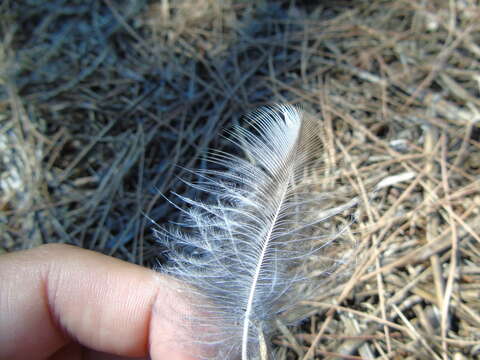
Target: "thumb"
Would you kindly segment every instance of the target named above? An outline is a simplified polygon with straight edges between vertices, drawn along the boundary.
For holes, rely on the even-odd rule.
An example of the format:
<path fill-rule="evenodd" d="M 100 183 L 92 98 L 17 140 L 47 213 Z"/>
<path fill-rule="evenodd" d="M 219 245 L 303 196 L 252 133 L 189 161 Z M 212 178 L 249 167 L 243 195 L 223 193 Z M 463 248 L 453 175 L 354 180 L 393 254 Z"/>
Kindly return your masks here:
<path fill-rule="evenodd" d="M 166 309 L 182 318 L 188 316 L 189 306 L 174 290 L 176 286 L 171 286 L 175 281 L 150 270 L 88 250 L 66 245 L 52 244 L 25 251 L 0 256 L 0 358 L 46 358 L 68 345 L 72 340 L 96 351 L 125 356 L 137 357 L 150 355 L 154 359 L 191 359 L 187 354 L 193 352 L 188 347 L 169 341 L 184 330 L 182 324 L 171 321 L 176 315 L 167 320 L 160 318 Z"/>

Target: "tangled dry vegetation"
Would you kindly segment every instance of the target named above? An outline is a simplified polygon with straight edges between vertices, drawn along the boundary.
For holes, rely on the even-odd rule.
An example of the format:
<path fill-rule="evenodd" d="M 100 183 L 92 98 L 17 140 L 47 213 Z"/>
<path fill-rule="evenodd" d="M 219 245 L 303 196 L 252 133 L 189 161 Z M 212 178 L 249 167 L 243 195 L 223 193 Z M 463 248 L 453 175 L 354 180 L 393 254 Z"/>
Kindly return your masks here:
<path fill-rule="evenodd" d="M 177 177 L 189 179 L 188 169 L 207 166 L 201 156 L 209 148 L 225 148 L 222 131 L 241 121 L 241 115 L 259 105 L 280 102 L 299 104 L 323 121 L 327 146 L 324 156 L 327 167 L 347 180 L 361 195 L 373 180 L 390 179 L 368 204 L 354 234 L 358 243 L 355 269 L 347 281 L 311 303 L 311 317 L 293 329 L 279 322 L 279 335 L 274 339 L 279 359 L 471 359 L 480 357 L 480 96 L 480 3 L 476 0 L 439 0 L 275 1 L 168 1 L 63 0 L 45 1 L 4 1 L 0 5 L 2 36 L 1 52 L 2 74 L 0 113 L 0 251 L 9 252 L 49 242 L 64 242 L 90 248 L 140 264 L 150 265 L 160 253 L 153 240 L 150 218 L 161 224 L 178 218 L 178 211 L 161 198 L 161 194 L 189 192 Z"/>

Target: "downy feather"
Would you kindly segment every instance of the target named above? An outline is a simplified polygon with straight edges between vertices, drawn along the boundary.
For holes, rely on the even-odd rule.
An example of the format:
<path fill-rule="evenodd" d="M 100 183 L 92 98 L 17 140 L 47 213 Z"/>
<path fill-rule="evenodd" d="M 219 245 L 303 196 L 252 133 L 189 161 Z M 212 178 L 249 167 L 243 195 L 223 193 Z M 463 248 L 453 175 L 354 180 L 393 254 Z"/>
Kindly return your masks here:
<path fill-rule="evenodd" d="M 314 180 L 317 175 L 317 163 L 322 151 L 319 123 L 315 118 L 305 116 L 299 109 L 289 105 L 278 105 L 259 109 L 250 115 L 248 128 L 235 128 L 230 140 L 244 151 L 247 159 L 219 151 L 211 153 L 209 160 L 228 170 L 202 170 L 194 172 L 200 180 L 188 185 L 213 200 L 202 201 L 177 195 L 186 205 L 182 231 L 158 229 L 158 239 L 166 248 L 169 261 L 161 270 L 188 284 L 184 291 L 194 309 L 188 325 L 195 341 L 210 349 L 198 357 L 225 359 L 254 359 L 271 357 L 265 350 L 277 316 L 286 313 L 302 300 L 308 299 L 317 287 L 305 270 L 305 264 L 313 258 L 322 276 L 326 277 L 340 260 L 326 256 L 340 234 L 337 228 L 324 226 L 325 222 L 354 205 L 356 200 L 333 206 L 335 196 L 320 191 Z"/>

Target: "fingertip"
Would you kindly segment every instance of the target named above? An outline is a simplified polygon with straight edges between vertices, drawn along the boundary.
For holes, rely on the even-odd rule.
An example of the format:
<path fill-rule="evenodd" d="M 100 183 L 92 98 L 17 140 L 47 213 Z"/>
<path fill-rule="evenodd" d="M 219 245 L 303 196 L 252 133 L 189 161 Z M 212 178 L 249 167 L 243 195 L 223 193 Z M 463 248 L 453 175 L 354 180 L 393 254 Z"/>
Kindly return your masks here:
<path fill-rule="evenodd" d="M 0 296 L 0 358 L 9 358 L 13 354 L 19 358 L 29 358 L 33 353 L 40 357 L 46 357 L 57 351 L 72 338 L 87 347 L 100 351 L 125 356 L 146 356 L 148 352 L 148 341 L 151 310 L 158 288 L 158 277 L 153 271 L 94 252 L 66 245 L 46 245 L 32 250 L 9 254 L 1 257 L 0 266 L 2 289 Z"/>

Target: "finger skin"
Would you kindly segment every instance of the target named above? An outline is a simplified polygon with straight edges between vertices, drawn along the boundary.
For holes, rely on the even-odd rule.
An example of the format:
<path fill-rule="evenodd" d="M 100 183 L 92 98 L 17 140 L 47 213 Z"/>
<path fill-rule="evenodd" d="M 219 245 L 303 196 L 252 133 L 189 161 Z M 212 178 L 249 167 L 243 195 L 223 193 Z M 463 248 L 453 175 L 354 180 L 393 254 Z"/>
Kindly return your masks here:
<path fill-rule="evenodd" d="M 103 352 L 125 356 L 139 357 L 149 355 L 149 331 L 153 305 L 162 307 L 157 295 L 163 279 L 153 271 L 90 251 L 70 246 L 58 245 L 46 245 L 30 250 L 0 256 L 0 359 L 37 359 L 47 358 L 73 340 L 89 348 Z"/>

